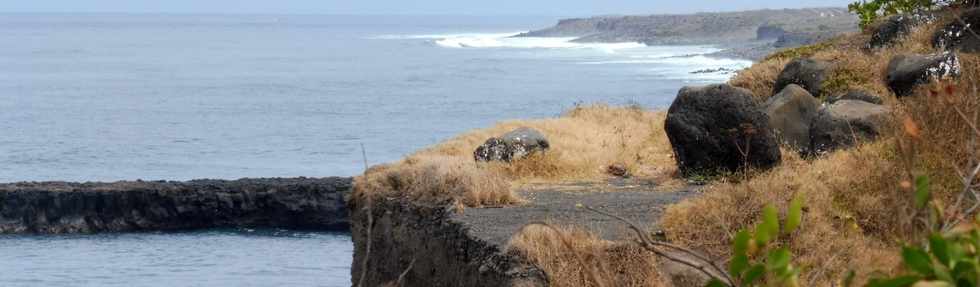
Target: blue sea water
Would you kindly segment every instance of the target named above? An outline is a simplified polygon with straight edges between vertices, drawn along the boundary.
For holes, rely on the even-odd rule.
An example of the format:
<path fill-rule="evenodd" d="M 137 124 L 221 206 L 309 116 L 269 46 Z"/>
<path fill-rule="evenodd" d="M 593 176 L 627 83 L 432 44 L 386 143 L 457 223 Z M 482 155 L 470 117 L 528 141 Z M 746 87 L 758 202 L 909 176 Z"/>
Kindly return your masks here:
<path fill-rule="evenodd" d="M 371 164 L 394 161 L 408 153 L 470 129 L 488 126 L 505 119 L 554 117 L 566 109 L 581 103 L 635 104 L 659 109 L 669 105 L 679 87 L 725 81 L 730 73 L 691 73 L 706 69 L 747 67 L 748 61 L 706 57 L 719 49 L 712 46 L 671 46 L 651 47 L 636 43 L 582 44 L 567 38 L 511 38 L 521 32 L 554 24 L 558 17 L 246 15 L 0 14 L 0 182 L 57 180 L 92 181 L 311 176 L 351 176 L 363 171 L 362 144 Z M 0 238 L 0 286 L 349 286 L 350 257 L 350 237 L 315 233 L 294 237 L 205 232 L 189 234 L 135 234 L 86 237 Z"/>

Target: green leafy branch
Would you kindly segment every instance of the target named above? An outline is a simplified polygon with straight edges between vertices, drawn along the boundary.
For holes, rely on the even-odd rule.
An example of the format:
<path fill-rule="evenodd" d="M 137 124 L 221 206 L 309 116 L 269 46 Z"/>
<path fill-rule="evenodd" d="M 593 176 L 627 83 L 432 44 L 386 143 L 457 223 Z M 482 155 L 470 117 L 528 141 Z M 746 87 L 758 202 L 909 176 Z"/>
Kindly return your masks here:
<path fill-rule="evenodd" d="M 798 277 L 800 270 L 792 264 L 792 254 L 788 247 L 772 248 L 772 242 L 781 235 L 789 235 L 799 228 L 802 222 L 803 198 L 801 194 L 797 194 L 791 202 L 784 223 L 780 225 L 777 209 L 771 205 L 766 206 L 763 210 L 761 223 L 754 227 L 754 230 L 745 229 L 738 232 L 734 238 L 733 247 L 733 256 L 729 265 L 728 271 L 735 279 L 733 285 L 716 279 L 709 283 L 708 287 L 763 286 L 799 286 Z"/>

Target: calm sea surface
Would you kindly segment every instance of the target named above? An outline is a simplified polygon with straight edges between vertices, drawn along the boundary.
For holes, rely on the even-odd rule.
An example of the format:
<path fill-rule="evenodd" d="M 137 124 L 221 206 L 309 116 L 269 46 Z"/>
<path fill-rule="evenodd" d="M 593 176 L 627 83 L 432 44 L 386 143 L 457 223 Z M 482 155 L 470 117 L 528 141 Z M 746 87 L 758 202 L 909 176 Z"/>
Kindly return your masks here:
<path fill-rule="evenodd" d="M 729 73 L 691 73 L 706 69 L 746 67 L 750 62 L 702 56 L 718 50 L 712 46 L 650 47 L 635 43 L 583 44 L 560 38 L 510 38 L 517 33 L 554 24 L 554 17 L 347 16 L 237 16 L 0 14 L 0 182 L 53 180 L 90 181 L 313 176 L 351 176 L 362 170 L 361 147 L 363 143 L 371 164 L 396 160 L 405 154 L 472 128 L 484 127 L 504 119 L 552 117 L 579 103 L 637 104 L 655 109 L 668 105 L 680 87 L 725 81 Z M 0 286 L 349 286 L 350 238 L 344 235 L 311 233 L 286 234 L 215 231 L 198 233 L 109 235 L 60 237 L 0 237 Z"/>

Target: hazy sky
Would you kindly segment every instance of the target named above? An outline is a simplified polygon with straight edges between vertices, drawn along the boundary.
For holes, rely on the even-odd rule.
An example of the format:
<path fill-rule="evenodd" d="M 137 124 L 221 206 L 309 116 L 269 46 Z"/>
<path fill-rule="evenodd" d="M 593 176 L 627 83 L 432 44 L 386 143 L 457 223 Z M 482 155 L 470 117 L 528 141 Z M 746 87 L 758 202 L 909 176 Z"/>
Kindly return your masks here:
<path fill-rule="evenodd" d="M 702 11 L 723 11 L 768 8 L 784 8 L 844 6 L 853 0 L 644 0 L 487 0 L 477 1 L 455 0 L 429 0 L 425 1 L 411 0 L 0 0 L 0 12 L 125 12 L 192 13 L 277 13 L 324 14 L 470 14 L 563 15 L 628 14 L 683 13 Z"/>

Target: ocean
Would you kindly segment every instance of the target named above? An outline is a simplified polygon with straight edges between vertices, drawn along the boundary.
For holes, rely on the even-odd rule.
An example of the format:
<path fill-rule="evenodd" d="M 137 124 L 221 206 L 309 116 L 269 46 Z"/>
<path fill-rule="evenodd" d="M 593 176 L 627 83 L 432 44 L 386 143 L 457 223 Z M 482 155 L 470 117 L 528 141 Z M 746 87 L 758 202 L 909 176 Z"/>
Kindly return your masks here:
<path fill-rule="evenodd" d="M 720 48 L 713 46 L 648 46 L 638 43 L 576 43 L 570 38 L 514 38 L 518 33 L 555 24 L 559 17 L 473 16 L 203 15 L 55 14 L 0 14 L 0 182 L 65 180 L 76 181 L 235 179 L 244 177 L 351 176 L 363 171 L 362 145 L 369 165 L 394 161 L 411 152 L 470 129 L 485 127 L 502 120 L 555 117 L 575 105 L 597 103 L 666 108 L 682 86 L 723 82 L 733 75 L 728 71 L 750 66 L 751 61 L 706 57 Z M 239 270 L 217 258 L 189 257 L 205 248 L 256 255 L 239 259 L 267 265 L 280 247 L 257 251 L 238 244 L 188 245 L 186 251 L 155 254 L 169 260 L 147 260 L 145 264 L 173 264 L 177 267 L 153 269 L 160 280 L 147 280 L 142 272 L 110 272 L 125 266 L 111 260 L 120 254 L 94 252 L 89 241 L 110 240 L 112 248 L 123 250 L 165 248 L 185 235 L 149 235 L 114 236 L 0 239 L 0 286 L 25 286 L 45 278 L 62 278 L 66 281 L 44 281 L 46 286 L 71 286 L 84 274 L 109 270 L 100 277 L 86 277 L 83 285 L 102 286 L 130 277 L 133 286 L 184 286 L 180 270 L 197 268 L 184 261 L 222 266 L 207 273 L 230 278 L 253 269 Z M 328 256 L 315 252 L 289 253 L 330 279 L 297 281 L 290 273 L 274 268 L 258 285 L 323 286 L 349 286 L 349 270 L 323 267 L 351 265 L 349 256 Z M 282 240 L 285 248 L 340 250 L 349 255 L 350 238 L 335 240 Z M 60 266 L 53 257 L 36 254 L 31 249 L 60 249 L 57 254 L 86 254 Z M 234 233 L 215 236 L 204 233 L 184 237 L 233 242 L 248 240 L 250 235 Z M 249 286 L 248 276 L 238 276 L 242 282 L 218 281 L 216 285 Z M 10 264 L 31 256 L 42 256 L 28 264 Z M 267 244 L 279 244 L 281 237 L 263 237 Z M 3 271 L 23 276 L 2 276 Z M 726 71 L 702 72 L 723 67 Z"/>

